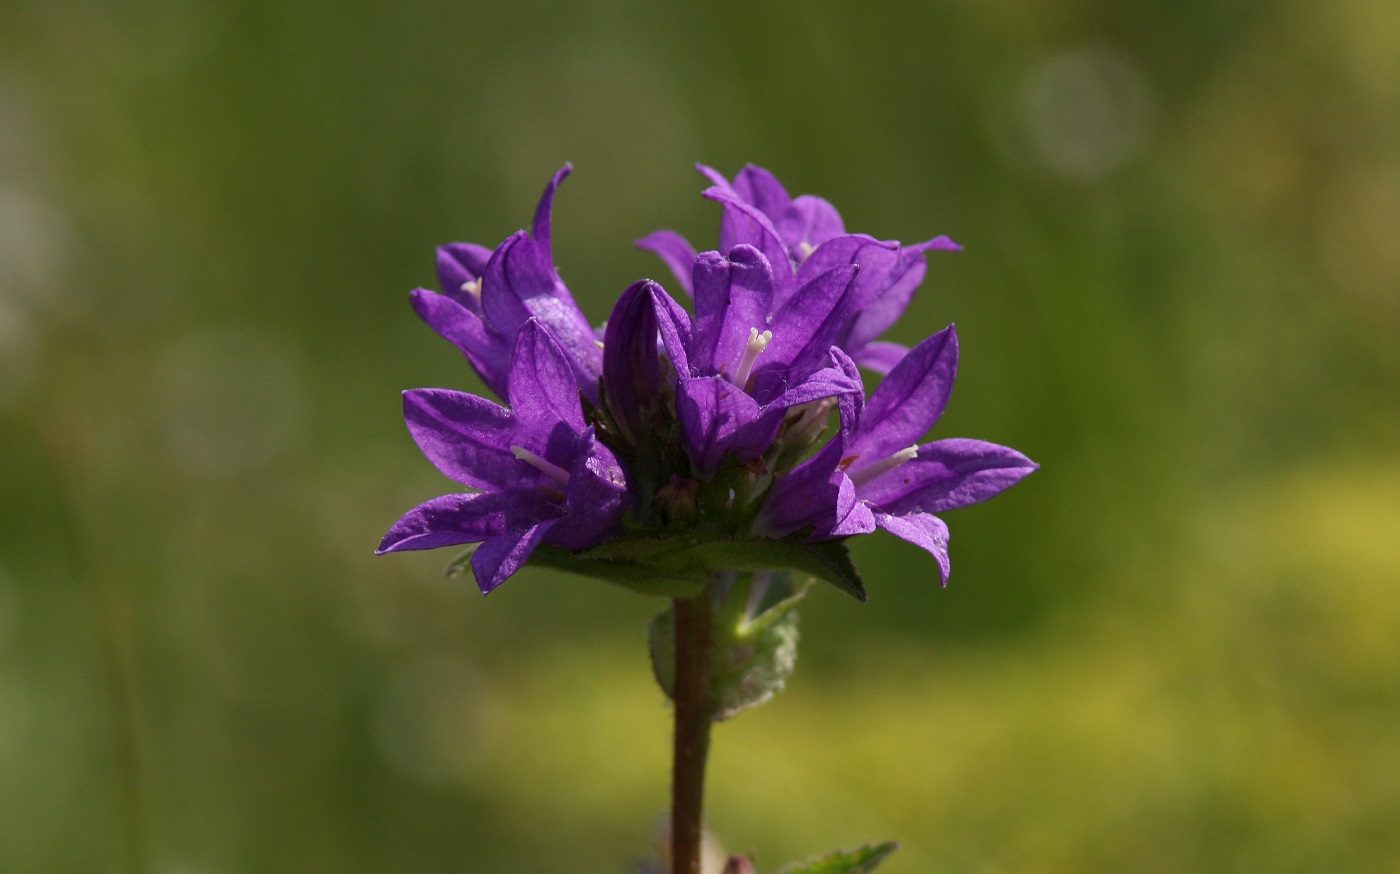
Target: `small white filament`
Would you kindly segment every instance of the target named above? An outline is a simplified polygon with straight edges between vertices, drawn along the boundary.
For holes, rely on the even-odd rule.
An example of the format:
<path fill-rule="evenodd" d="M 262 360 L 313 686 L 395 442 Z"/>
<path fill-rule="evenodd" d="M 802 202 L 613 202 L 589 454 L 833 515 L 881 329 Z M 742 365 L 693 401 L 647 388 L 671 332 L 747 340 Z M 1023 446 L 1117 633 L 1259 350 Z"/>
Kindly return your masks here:
<path fill-rule="evenodd" d="M 919 448 L 915 445 L 901 450 L 882 460 L 850 474 L 850 478 L 856 486 L 860 486 L 892 470 L 917 457 Z"/>
<path fill-rule="evenodd" d="M 524 461 L 544 473 L 561 486 L 567 486 L 570 476 L 567 471 L 530 451 L 524 448 L 512 445 L 510 449 L 517 459 Z"/>
<path fill-rule="evenodd" d="M 757 357 L 766 347 L 772 339 L 772 332 L 767 330 L 760 333 L 757 328 L 751 328 L 747 346 L 742 356 L 733 378 L 734 384 L 744 390 L 751 374 L 754 363 Z"/>
<path fill-rule="evenodd" d="M 797 244 L 796 250 L 799 262 L 804 261 L 810 256 L 815 249 L 813 245 L 806 241 L 802 241 Z"/>
<path fill-rule="evenodd" d="M 482 283 L 480 279 L 471 279 L 461 284 L 460 289 L 474 298 L 480 301 L 481 295 Z"/>

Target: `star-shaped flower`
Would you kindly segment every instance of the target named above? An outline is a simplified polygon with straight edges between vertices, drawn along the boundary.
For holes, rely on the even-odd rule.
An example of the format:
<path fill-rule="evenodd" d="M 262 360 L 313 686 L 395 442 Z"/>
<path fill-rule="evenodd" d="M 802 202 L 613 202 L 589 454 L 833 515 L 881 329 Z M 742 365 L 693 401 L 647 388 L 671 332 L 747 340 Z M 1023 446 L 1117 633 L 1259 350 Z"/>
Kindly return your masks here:
<path fill-rule="evenodd" d="M 948 581 L 948 527 L 934 514 L 990 499 L 1038 469 L 1038 465 L 1014 449 L 982 441 L 957 438 L 918 443 L 944 413 L 954 383 L 958 357 L 957 337 L 952 325 L 918 344 L 889 374 L 865 404 L 859 391 L 839 397 L 841 426 L 838 434 L 817 454 L 776 483 L 757 524 L 769 536 L 784 536 L 810 527 L 813 540 L 831 539 L 872 532 L 878 527 L 929 551 L 938 563 L 943 584 Z M 860 374 L 848 358 L 844 369 L 856 379 Z"/>
<path fill-rule="evenodd" d="M 426 456 L 448 477 L 480 491 L 445 495 L 422 504 L 403 516 L 384 537 L 378 553 L 481 542 L 471 558 L 472 568 L 482 592 L 489 592 L 520 568 L 539 544 L 546 543 L 570 550 L 584 550 L 616 535 L 622 514 L 632 504 L 626 473 L 613 452 L 595 438 L 594 428 L 585 421 L 572 365 L 561 347 L 538 319 L 530 318 L 522 325 L 511 357 L 506 392 L 510 408 L 467 393 L 441 389 L 421 389 L 404 392 L 404 410 L 408 429 Z"/>
<path fill-rule="evenodd" d="M 492 390 L 504 398 L 508 382 L 516 334 L 527 320 L 535 317 L 558 340 L 574 373 L 578 389 L 592 402 L 597 404 L 602 355 L 597 344 L 598 336 L 559 276 L 553 261 L 551 241 L 552 202 L 559 185 L 573 169 L 567 164 L 554 175 L 541 198 L 534 217 L 532 233 L 518 230 L 493 251 L 472 243 L 452 243 L 437 249 L 437 272 L 443 293 L 417 288 L 411 297 L 415 310 L 436 331 L 458 347 Z"/>

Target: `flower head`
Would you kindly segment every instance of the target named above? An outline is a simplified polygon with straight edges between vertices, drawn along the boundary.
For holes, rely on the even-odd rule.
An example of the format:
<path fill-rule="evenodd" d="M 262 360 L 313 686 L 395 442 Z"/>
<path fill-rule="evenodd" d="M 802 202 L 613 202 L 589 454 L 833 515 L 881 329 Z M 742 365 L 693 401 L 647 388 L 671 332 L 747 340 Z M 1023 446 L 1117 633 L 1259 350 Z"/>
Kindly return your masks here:
<path fill-rule="evenodd" d="M 472 490 L 434 498 L 405 514 L 386 534 L 379 552 L 477 543 L 470 564 L 482 590 L 488 593 L 532 558 L 652 592 L 694 592 L 714 571 L 787 567 L 827 579 L 862 599 L 865 592 L 841 542 L 881 528 L 930 550 L 947 580 L 947 529 L 934 513 L 987 499 L 1028 475 L 1036 465 L 1014 450 L 970 439 L 918 443 L 947 405 L 957 363 L 957 341 L 951 327 L 908 350 L 874 340 L 901 313 L 924 273 L 924 252 L 958 247 L 942 237 L 910 247 L 846 231 L 834 207 L 816 197 L 791 198 L 768 171 L 748 166 L 730 183 L 710 169 L 707 196 L 724 204 L 719 250 L 698 253 L 671 231 L 641 241 L 662 255 L 693 300 L 693 314 L 651 279 L 625 289 L 601 332 L 592 328 L 553 268 L 549 213 L 567 166 L 551 179 L 537 210 L 532 232 L 516 232 L 493 251 L 471 244 L 448 245 L 437 252 L 442 293 L 418 289 L 413 306 L 431 326 L 454 343 L 508 406 L 462 392 L 425 388 L 404 393 L 405 418 L 415 441 L 441 472 Z M 889 374 L 866 403 L 858 364 Z M 840 429 L 822 445 L 831 409 L 839 410 Z"/>

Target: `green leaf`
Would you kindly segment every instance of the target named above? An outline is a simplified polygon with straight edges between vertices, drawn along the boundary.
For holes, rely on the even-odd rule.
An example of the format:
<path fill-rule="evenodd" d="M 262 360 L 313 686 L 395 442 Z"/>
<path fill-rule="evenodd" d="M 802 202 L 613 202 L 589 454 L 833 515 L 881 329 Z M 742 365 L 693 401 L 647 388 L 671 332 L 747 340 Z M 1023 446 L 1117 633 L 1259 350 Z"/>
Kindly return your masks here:
<path fill-rule="evenodd" d="M 560 570 L 600 579 L 620 585 L 642 594 L 669 597 L 690 597 L 700 593 L 708 579 L 708 573 L 685 573 L 660 563 L 620 560 L 607 557 L 594 557 L 595 550 L 577 553 L 547 545 L 538 546 L 530 561 Z"/>
<path fill-rule="evenodd" d="M 808 583 L 797 587 L 788 571 L 738 574 L 717 612 L 711 685 L 717 720 L 726 719 L 769 700 L 782 690 L 795 667 L 798 643 L 798 615 L 795 609 L 809 589 Z"/>
<path fill-rule="evenodd" d="M 813 543 L 799 539 L 738 538 L 711 530 L 699 529 L 661 536 L 629 536 L 576 553 L 548 545 L 538 546 L 531 561 L 567 571 L 614 582 L 642 593 L 672 597 L 689 597 L 698 593 L 715 572 L 787 569 L 826 580 L 859 600 L 866 600 L 865 588 L 842 541 Z"/>
<path fill-rule="evenodd" d="M 716 611 L 712 642 L 710 689 L 713 719 L 723 720 L 767 701 L 781 691 L 795 666 L 798 640 L 796 607 L 808 590 L 811 582 L 795 586 L 789 573 L 781 572 L 726 574 L 720 588 L 724 600 L 713 607 Z M 653 673 L 664 693 L 674 701 L 675 665 L 675 615 L 670 605 L 651 618 L 648 627 L 648 647 Z M 760 610 L 756 616 L 749 616 L 750 610 Z"/>
<path fill-rule="evenodd" d="M 648 622 L 648 648 L 654 676 L 668 699 L 674 701 L 675 675 L 675 620 L 673 608 L 669 605 Z"/>
<path fill-rule="evenodd" d="M 822 857 L 814 857 L 799 863 L 794 863 L 783 868 L 778 874 L 865 874 L 872 871 L 899 847 L 897 842 L 891 841 L 872 846 L 868 844 L 852 850 L 839 851 Z"/>
<path fill-rule="evenodd" d="M 862 602 L 867 598 L 864 586 L 850 558 L 848 549 L 839 541 L 812 543 L 803 540 L 748 538 L 706 540 L 668 554 L 665 560 L 701 566 L 712 571 L 725 570 L 748 571 L 771 569 L 788 569 L 830 582 Z"/>

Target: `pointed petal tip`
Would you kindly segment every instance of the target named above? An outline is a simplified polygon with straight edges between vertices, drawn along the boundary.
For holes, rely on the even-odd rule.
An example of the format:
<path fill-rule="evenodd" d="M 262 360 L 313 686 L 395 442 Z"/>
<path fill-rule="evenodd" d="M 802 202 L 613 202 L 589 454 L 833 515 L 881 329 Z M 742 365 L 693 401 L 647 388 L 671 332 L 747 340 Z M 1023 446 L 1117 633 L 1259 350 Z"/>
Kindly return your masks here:
<path fill-rule="evenodd" d="M 710 166 L 697 162 L 694 167 L 698 173 L 708 179 L 718 187 L 729 187 L 729 182 L 722 174 Z"/>

